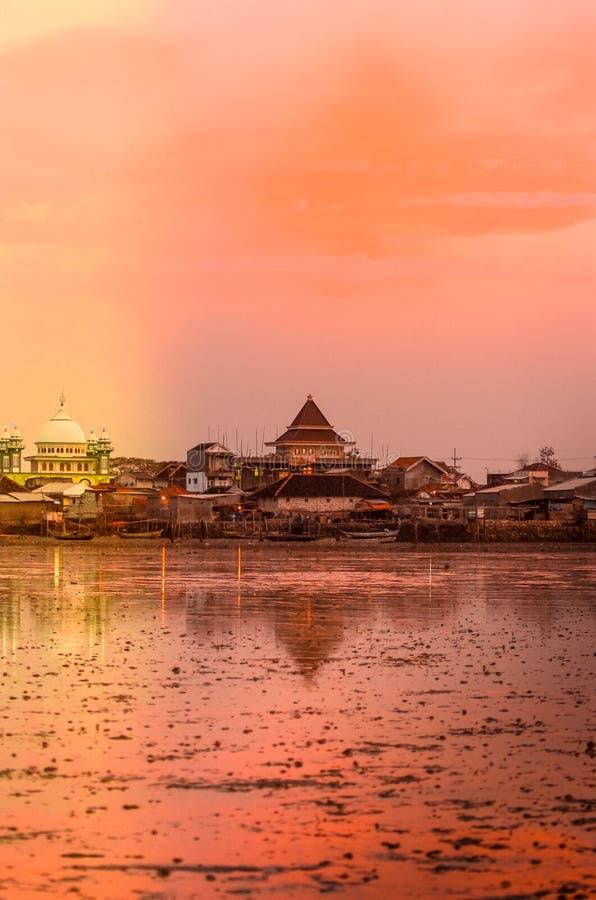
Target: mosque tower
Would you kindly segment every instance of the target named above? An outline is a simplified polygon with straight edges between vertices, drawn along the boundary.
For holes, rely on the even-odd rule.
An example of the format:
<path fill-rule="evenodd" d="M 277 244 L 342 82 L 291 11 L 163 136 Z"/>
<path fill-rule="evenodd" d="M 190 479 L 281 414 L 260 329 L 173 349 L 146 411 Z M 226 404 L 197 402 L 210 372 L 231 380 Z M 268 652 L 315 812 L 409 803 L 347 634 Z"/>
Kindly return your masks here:
<path fill-rule="evenodd" d="M 110 459 L 113 447 L 104 426 L 99 440 L 92 430 L 88 441 L 82 428 L 69 414 L 65 408 L 65 397 L 63 392 L 60 397 L 58 410 L 42 427 L 35 442 L 36 453 L 25 458 L 30 464 L 30 473 L 27 473 L 27 478 L 43 481 L 62 480 L 85 483 L 93 485 L 109 481 L 111 476 Z"/>

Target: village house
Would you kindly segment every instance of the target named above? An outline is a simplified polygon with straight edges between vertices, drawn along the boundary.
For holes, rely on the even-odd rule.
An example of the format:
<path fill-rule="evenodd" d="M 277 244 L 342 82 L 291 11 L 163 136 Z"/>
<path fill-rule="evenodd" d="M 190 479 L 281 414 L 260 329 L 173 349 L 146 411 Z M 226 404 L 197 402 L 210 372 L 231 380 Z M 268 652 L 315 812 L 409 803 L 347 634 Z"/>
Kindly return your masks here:
<path fill-rule="evenodd" d="M 498 485 L 481 489 L 469 494 L 465 494 L 462 502 L 468 518 L 485 519 L 518 519 L 533 518 L 540 508 L 543 491 L 542 483 L 537 482 L 522 484 L 510 484 Z"/>
<path fill-rule="evenodd" d="M 176 487 L 186 491 L 187 485 L 187 467 L 184 462 L 172 461 L 167 464 L 154 475 L 154 486 L 159 489 L 169 487 Z"/>
<path fill-rule="evenodd" d="M 186 473 L 186 488 L 189 492 L 201 494 L 208 492 L 222 492 L 227 491 L 235 485 L 235 474 L 234 465 L 235 455 L 227 448 L 218 442 L 204 442 L 196 445 L 187 452 Z"/>
<path fill-rule="evenodd" d="M 536 482 L 541 484 L 545 487 L 558 483 L 572 477 L 579 476 L 580 472 L 567 472 L 555 466 L 539 462 L 535 462 L 508 473 L 487 473 L 487 488 L 505 484 L 527 484 Z"/>
<path fill-rule="evenodd" d="M 548 518 L 572 522 L 576 522 L 586 518 L 593 518 L 587 514 L 596 507 L 596 477 L 574 477 L 545 488 L 543 492 Z"/>
<path fill-rule="evenodd" d="M 58 482 L 48 482 L 34 489 L 32 493 L 37 496 L 42 497 L 54 502 L 55 507 L 61 511 L 65 520 L 90 523 L 97 519 L 98 511 L 98 494 L 94 489 L 84 483 Z"/>
<path fill-rule="evenodd" d="M 432 482 L 449 481 L 450 473 L 445 463 L 433 461 L 428 456 L 400 456 L 382 470 L 382 482 L 386 486 L 392 497 L 397 497 L 418 491 Z"/>
<path fill-rule="evenodd" d="M 274 483 L 254 492 L 251 499 L 262 513 L 270 515 L 290 515 L 340 517 L 353 514 L 357 510 L 363 510 L 362 501 L 372 501 L 387 504 L 388 495 L 384 492 L 351 474 L 328 473 L 308 475 L 302 474 L 290 474 Z"/>
<path fill-rule="evenodd" d="M 29 491 L 6 475 L 0 477 L 0 531 L 8 531 L 25 529 L 36 530 L 41 530 L 47 514 L 54 509 L 54 503 L 51 498 L 37 495 Z"/>

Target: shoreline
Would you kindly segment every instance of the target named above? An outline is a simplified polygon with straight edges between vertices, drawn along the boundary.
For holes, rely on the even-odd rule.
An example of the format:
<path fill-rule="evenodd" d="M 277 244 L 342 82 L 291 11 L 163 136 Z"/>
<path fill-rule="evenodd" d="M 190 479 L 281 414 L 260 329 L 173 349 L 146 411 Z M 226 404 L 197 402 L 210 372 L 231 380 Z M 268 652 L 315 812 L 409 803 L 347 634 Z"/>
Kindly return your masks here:
<path fill-rule="evenodd" d="M 266 547 L 268 552 L 286 552 L 291 548 L 302 554 L 308 549 L 325 551 L 351 549 L 355 554 L 365 549 L 391 553 L 404 551 L 409 553 L 421 550 L 430 550 L 443 553 L 476 552 L 518 552 L 539 551 L 596 553 L 596 542 L 528 540 L 504 541 L 495 540 L 459 542 L 423 541 L 417 542 L 376 540 L 354 541 L 326 537 L 307 544 L 294 544 L 290 542 L 269 542 L 253 538 L 178 538 L 172 542 L 169 538 L 140 538 L 123 541 L 112 535 L 108 536 L 99 535 L 86 542 L 63 542 L 51 537 L 22 534 L 0 534 L 0 548 L 32 546 L 91 548 L 95 547 L 125 550 L 129 547 L 157 548 L 211 550 L 244 547 Z"/>

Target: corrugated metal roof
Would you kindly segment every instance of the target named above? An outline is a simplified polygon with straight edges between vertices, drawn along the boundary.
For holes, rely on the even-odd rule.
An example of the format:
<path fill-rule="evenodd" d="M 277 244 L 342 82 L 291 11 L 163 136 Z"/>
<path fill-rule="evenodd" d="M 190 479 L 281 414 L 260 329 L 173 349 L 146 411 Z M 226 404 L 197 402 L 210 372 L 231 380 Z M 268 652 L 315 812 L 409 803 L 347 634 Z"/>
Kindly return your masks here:
<path fill-rule="evenodd" d="M 544 489 L 544 494 L 546 495 L 558 493 L 565 491 L 571 491 L 584 489 L 588 487 L 588 485 L 596 484 L 596 479 L 589 478 L 576 477 L 560 482 L 557 484 Z"/>
<path fill-rule="evenodd" d="M 34 494 L 63 494 L 65 490 L 74 486 L 72 482 L 48 482 L 36 488 L 31 492 Z"/>

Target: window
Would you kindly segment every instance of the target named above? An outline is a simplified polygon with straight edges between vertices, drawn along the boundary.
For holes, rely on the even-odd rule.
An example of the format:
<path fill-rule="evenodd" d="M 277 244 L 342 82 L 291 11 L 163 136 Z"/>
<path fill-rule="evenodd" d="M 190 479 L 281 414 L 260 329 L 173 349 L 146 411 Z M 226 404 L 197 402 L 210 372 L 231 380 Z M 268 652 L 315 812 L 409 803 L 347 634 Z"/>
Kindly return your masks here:
<path fill-rule="evenodd" d="M 47 465 L 44 461 L 42 464 L 42 470 L 45 471 L 47 470 Z"/>
<path fill-rule="evenodd" d="M 65 469 L 65 465 L 62 461 L 60 464 L 60 470 L 62 473 Z"/>
<path fill-rule="evenodd" d="M 85 463 L 84 466 L 84 471 L 87 472 L 89 471 L 89 468 L 88 463 Z"/>
<path fill-rule="evenodd" d="M 72 464 L 68 463 L 66 465 L 66 470 L 70 472 L 71 470 L 71 465 Z"/>
<path fill-rule="evenodd" d="M 54 466 L 53 462 L 50 462 L 48 465 L 49 472 L 54 470 Z"/>
<path fill-rule="evenodd" d="M 82 464 L 79 462 L 77 465 L 77 471 L 81 472 L 82 470 Z"/>

